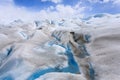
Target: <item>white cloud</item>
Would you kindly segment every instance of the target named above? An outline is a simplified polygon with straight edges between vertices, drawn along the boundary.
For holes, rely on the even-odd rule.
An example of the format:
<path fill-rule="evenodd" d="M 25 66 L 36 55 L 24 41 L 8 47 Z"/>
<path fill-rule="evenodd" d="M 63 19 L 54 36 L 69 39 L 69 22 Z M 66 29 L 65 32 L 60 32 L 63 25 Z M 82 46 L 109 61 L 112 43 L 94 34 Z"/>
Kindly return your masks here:
<path fill-rule="evenodd" d="M 113 4 L 118 5 L 120 6 L 120 0 L 113 0 Z"/>
<path fill-rule="evenodd" d="M 54 3 L 61 3 L 63 1 L 61 0 L 42 0 L 40 1 L 47 2 L 45 1 L 50 1 Z"/>
<path fill-rule="evenodd" d="M 29 21 L 32 20 L 42 19 L 46 19 L 51 18 L 49 19 L 63 18 L 75 16 L 83 16 L 82 12 L 84 11 L 84 7 L 81 7 L 79 3 L 74 6 L 59 4 L 55 6 L 56 7 L 50 6 L 49 8 L 41 10 L 37 12 L 27 10 L 25 7 L 19 7 L 14 5 L 12 1 L 13 0 L 4 0 L 2 1 L 4 2 L 0 3 L 1 4 L 3 5 L 0 5 L 0 11 L 1 9 L 0 16 L 0 22 L 7 22 L 12 21 L 16 19 L 29 20 Z M 8 3 L 7 3 L 4 1 L 8 1 Z"/>
<path fill-rule="evenodd" d="M 0 6 L 4 5 L 2 6 L 6 5 L 10 5 L 13 4 L 13 0 L 0 0 Z"/>
<path fill-rule="evenodd" d="M 114 4 L 120 4 L 120 0 L 103 0 L 104 3 L 111 2 Z"/>
<path fill-rule="evenodd" d="M 66 5 L 66 6 L 62 4 L 57 5 L 56 7 L 50 6 L 52 7 L 48 8 L 49 9 L 44 12 L 49 13 L 48 15 L 50 15 L 47 17 L 52 18 L 52 17 L 57 18 L 63 18 L 76 16 L 77 18 L 77 16 L 82 17 L 83 15 L 82 11 L 83 12 L 84 11 L 84 7 L 80 7 L 80 4 L 78 8 L 78 4 L 77 4 L 74 6 Z M 56 11 L 51 11 L 54 9 Z"/>
<path fill-rule="evenodd" d="M 106 3 L 110 1 L 111 0 L 103 0 L 103 3 Z"/>
<path fill-rule="evenodd" d="M 67 16 L 74 14 L 75 11 L 74 10 L 71 6 L 58 5 L 56 7 L 57 12 L 59 13 L 61 17 L 64 16 L 62 17 Z"/>
<path fill-rule="evenodd" d="M 91 3 L 95 3 L 99 2 L 99 0 L 87 0 Z"/>
<path fill-rule="evenodd" d="M 87 0 L 91 3 L 105 3 L 112 2 L 114 4 L 120 4 L 120 0 Z"/>
<path fill-rule="evenodd" d="M 87 0 L 91 3 L 107 3 L 111 1 L 112 0 Z"/>

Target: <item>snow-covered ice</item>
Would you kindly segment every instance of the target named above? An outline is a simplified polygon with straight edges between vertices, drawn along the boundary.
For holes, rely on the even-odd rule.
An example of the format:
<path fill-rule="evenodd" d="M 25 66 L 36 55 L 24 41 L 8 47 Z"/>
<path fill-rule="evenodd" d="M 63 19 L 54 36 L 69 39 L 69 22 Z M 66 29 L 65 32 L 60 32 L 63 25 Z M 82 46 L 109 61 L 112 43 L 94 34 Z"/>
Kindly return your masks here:
<path fill-rule="evenodd" d="M 119 80 L 120 78 L 120 70 L 119 68 L 120 64 L 119 59 L 120 61 L 120 45 L 119 41 L 120 37 L 120 16 L 119 14 L 115 15 L 107 14 L 99 14 L 86 18 L 83 19 L 79 18 L 73 18 L 67 19 L 67 18 L 59 20 L 39 20 L 30 22 L 28 21 L 25 22 L 20 20 L 16 20 L 11 23 L 7 24 L 4 24 L 0 23 L 0 80 Z"/>

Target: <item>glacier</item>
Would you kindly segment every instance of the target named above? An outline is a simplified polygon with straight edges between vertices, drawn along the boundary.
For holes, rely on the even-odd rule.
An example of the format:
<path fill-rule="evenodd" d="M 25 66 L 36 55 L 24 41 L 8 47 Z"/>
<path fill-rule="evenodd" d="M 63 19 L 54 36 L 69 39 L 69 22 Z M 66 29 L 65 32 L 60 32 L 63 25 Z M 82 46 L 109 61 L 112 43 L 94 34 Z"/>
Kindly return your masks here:
<path fill-rule="evenodd" d="M 4 24 L 0 23 L 0 80 L 114 80 L 119 80 L 120 76 L 119 75 L 119 69 L 116 70 L 116 67 L 120 65 L 118 61 L 119 57 L 119 41 L 120 19 L 120 15 L 102 14 L 97 14 L 92 16 L 85 19 L 78 18 L 68 18 L 56 20 L 38 20 L 28 21 L 16 20 L 8 24 Z M 112 49 L 111 46 L 116 46 Z"/>

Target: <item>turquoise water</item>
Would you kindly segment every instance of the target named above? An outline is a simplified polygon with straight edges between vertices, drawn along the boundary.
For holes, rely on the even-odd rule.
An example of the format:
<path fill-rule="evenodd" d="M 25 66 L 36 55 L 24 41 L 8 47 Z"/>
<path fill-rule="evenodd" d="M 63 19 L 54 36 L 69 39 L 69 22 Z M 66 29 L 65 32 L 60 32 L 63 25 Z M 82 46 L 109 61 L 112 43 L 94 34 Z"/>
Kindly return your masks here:
<path fill-rule="evenodd" d="M 60 68 L 60 66 L 57 66 L 53 68 L 49 68 L 41 70 L 36 70 L 30 77 L 29 76 L 27 80 L 33 80 L 47 73 L 54 72 L 65 72 L 76 73 L 80 73 L 80 71 L 78 65 L 75 60 L 71 51 L 70 46 L 67 46 L 65 54 L 68 58 L 68 66 L 63 68 Z"/>

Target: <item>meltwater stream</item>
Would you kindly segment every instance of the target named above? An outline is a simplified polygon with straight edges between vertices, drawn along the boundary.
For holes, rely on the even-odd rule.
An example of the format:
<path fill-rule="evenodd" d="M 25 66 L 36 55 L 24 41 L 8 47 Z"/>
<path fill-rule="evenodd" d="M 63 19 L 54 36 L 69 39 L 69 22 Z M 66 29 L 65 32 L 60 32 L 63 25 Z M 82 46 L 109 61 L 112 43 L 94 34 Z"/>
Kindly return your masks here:
<path fill-rule="evenodd" d="M 27 80 L 34 80 L 39 77 L 47 73 L 54 72 L 65 72 L 76 73 L 74 74 L 80 73 L 80 71 L 78 65 L 75 60 L 73 56 L 72 52 L 69 45 L 68 47 L 67 45 L 67 48 L 64 47 L 66 51 L 64 54 L 67 56 L 68 60 L 68 66 L 66 67 L 62 67 L 61 69 L 60 65 L 57 66 L 53 68 L 49 68 L 41 70 L 36 70 L 30 77 L 29 76 Z"/>

